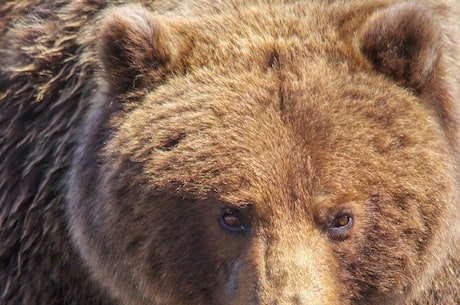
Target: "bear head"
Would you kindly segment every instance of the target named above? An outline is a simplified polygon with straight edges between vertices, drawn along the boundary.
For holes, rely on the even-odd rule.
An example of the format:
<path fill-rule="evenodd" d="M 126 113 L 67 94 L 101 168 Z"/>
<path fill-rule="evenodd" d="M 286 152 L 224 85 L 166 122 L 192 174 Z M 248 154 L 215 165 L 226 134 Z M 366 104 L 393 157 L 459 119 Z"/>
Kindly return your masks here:
<path fill-rule="evenodd" d="M 427 284 L 448 252 L 449 232 L 456 200 L 455 137 L 456 124 L 443 56 L 442 29 L 433 10 L 424 5 L 405 3 L 386 7 L 378 3 L 346 4 L 307 3 L 242 5 L 218 3 L 157 14 L 140 5 L 126 5 L 107 10 L 96 32 L 98 59 L 101 69 L 99 84 L 69 175 L 68 216 L 73 240 L 95 279 L 125 304 L 327 304 L 397 304 Z"/>

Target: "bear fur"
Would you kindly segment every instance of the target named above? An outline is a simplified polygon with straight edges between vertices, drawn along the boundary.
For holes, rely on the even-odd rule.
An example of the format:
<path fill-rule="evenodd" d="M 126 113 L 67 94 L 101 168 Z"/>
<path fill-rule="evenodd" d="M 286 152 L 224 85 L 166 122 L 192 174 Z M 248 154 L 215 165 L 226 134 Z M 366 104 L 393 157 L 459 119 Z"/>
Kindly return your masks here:
<path fill-rule="evenodd" d="M 63 1 L 23 0 L 0 3 L 0 305 L 66 304 L 71 305 L 188 305 L 365 305 L 449 305 L 460 304 L 459 153 L 460 54 L 458 5 L 457 1 L 405 2 L 387 0 L 345 1 L 232 0 L 146 1 L 138 3 L 104 0 Z"/>

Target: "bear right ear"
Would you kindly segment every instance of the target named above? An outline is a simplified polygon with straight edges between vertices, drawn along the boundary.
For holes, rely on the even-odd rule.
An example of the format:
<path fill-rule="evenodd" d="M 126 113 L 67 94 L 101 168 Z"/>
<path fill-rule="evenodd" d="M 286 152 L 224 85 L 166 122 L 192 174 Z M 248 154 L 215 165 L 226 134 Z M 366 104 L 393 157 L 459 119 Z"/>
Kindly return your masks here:
<path fill-rule="evenodd" d="M 394 5 L 375 14 L 364 27 L 360 40 L 360 47 L 362 52 L 368 59 L 375 69 L 399 84 L 418 92 L 428 85 L 432 79 L 435 72 L 440 55 L 441 39 L 440 27 L 432 10 L 425 5 L 408 2 Z"/>
<path fill-rule="evenodd" d="M 143 85 L 147 82 L 161 82 L 169 70 L 174 56 L 175 51 L 170 41 L 167 24 L 158 16 L 153 15 L 150 11 L 140 5 L 129 4 L 117 7 L 108 11 L 101 26 L 98 48 L 98 55 L 103 67 L 103 77 L 109 85 L 112 92 L 117 93 L 122 93 Z"/>

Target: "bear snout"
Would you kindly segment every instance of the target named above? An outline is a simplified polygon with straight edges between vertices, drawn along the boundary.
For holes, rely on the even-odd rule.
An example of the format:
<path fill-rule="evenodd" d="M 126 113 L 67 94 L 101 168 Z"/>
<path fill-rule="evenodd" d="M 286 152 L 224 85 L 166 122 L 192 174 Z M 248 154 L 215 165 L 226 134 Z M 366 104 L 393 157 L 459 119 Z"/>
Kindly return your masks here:
<path fill-rule="evenodd" d="M 275 244 L 271 238 L 270 244 L 262 239 L 254 240 L 247 252 L 237 259 L 227 265 L 227 280 L 225 286 L 225 294 L 228 301 L 224 304 L 239 305 L 339 305 L 340 292 L 331 268 L 331 260 L 327 250 L 320 247 L 311 247 L 311 245 L 321 245 L 316 239 L 321 238 L 321 236 L 308 237 L 309 241 L 303 236 L 287 236 L 278 239 Z M 288 247 L 291 251 L 285 251 Z M 310 245 L 308 249 L 305 245 Z"/>

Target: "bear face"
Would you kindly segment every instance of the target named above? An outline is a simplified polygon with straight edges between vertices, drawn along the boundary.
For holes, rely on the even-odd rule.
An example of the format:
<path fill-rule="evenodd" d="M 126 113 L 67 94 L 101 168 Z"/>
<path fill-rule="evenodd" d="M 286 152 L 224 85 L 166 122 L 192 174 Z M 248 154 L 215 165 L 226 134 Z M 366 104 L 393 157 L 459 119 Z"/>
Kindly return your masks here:
<path fill-rule="evenodd" d="M 444 69 L 448 60 L 440 33 L 443 29 L 433 10 L 424 5 L 402 3 L 385 8 L 383 4 L 265 3 L 252 4 L 207 4 L 199 9 L 190 4 L 186 9 L 157 15 L 137 4 L 108 9 L 97 33 L 97 50 L 101 68 L 101 86 L 86 122 L 69 176 L 67 211 L 72 238 L 94 278 L 125 304 L 406 304 L 418 298 L 444 268 L 457 268 L 448 258 L 454 248 L 452 223 L 457 212 L 456 129 L 453 83 Z M 453 304 L 459 296 L 458 288 L 443 299 Z M 195 9 L 203 14 L 191 18 Z"/>
<path fill-rule="evenodd" d="M 458 30 L 453 23 L 459 16 L 443 3 L 420 4 L 379 2 L 317 3 L 204 3 L 143 2 L 147 7 L 128 5 L 103 11 L 104 7 L 120 4 L 101 1 L 22 1 L 8 1 L 0 11 L 0 304 L 459 304 L 459 270 L 457 186 L 459 71 Z"/>

